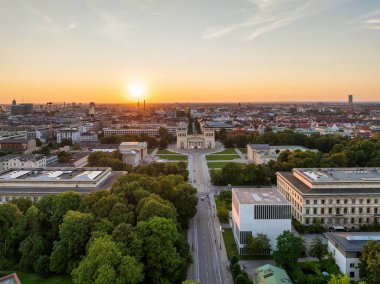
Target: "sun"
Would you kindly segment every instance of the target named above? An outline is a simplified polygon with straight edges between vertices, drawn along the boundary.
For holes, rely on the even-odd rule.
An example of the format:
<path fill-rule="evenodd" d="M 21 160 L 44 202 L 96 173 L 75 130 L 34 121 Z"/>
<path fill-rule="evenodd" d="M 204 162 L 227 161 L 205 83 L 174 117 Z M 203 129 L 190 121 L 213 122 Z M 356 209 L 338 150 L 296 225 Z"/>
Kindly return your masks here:
<path fill-rule="evenodd" d="M 133 97 L 137 99 L 138 99 L 142 98 L 145 94 L 146 89 L 144 85 L 145 84 L 143 84 L 139 82 L 134 82 L 128 86 L 128 93 Z"/>

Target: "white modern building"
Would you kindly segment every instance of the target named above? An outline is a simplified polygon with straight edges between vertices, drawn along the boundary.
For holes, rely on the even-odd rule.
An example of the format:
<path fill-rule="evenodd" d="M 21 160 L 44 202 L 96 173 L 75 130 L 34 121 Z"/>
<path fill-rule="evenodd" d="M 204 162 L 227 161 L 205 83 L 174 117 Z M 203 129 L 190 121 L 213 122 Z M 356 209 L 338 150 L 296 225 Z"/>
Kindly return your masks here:
<path fill-rule="evenodd" d="M 246 241 L 248 235 L 266 234 L 270 240 L 271 248 L 274 249 L 277 243 L 276 238 L 282 233 L 287 230 L 291 230 L 291 205 L 281 193 L 276 188 L 232 188 L 232 228 L 234 237 L 240 254 L 247 254 L 247 251 L 245 247 Z"/>
<path fill-rule="evenodd" d="M 177 130 L 177 149 L 214 149 L 215 147 L 215 130 L 206 128 L 204 129 L 203 130 L 203 134 L 199 135 L 189 135 L 187 129 L 181 129 Z"/>
<path fill-rule="evenodd" d="M 155 127 L 157 128 L 137 128 L 117 129 L 111 129 L 107 128 L 103 129 L 104 133 L 104 136 L 119 135 L 136 135 L 145 134 L 151 137 L 158 137 L 159 135 L 159 128 Z"/>
<path fill-rule="evenodd" d="M 357 228 L 365 224 L 373 224 L 375 221 L 380 222 L 380 168 L 296 168 L 291 172 L 277 172 L 277 188 L 290 202 L 292 206 L 292 216 L 305 225 L 312 224 L 317 217 L 325 227 L 342 226 L 348 228 Z"/>
<path fill-rule="evenodd" d="M 360 277 L 359 272 L 360 255 L 364 244 L 370 240 L 374 240 L 380 242 L 380 232 L 336 232 L 332 233 L 328 233 L 329 238 L 328 243 L 328 251 L 334 256 L 336 263 L 339 267 L 341 272 L 349 276 L 351 280 L 358 281 Z"/>

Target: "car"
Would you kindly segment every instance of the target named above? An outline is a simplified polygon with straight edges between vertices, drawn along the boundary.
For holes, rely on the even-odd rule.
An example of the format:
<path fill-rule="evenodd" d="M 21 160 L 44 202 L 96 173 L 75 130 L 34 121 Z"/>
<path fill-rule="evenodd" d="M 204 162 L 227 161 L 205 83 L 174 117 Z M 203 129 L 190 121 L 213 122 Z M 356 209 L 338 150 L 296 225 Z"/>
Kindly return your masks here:
<path fill-rule="evenodd" d="M 203 195 L 201 198 L 202 202 L 204 199 Z"/>
<path fill-rule="evenodd" d="M 329 237 L 327 233 L 325 232 L 321 234 L 327 239 L 329 239 Z"/>

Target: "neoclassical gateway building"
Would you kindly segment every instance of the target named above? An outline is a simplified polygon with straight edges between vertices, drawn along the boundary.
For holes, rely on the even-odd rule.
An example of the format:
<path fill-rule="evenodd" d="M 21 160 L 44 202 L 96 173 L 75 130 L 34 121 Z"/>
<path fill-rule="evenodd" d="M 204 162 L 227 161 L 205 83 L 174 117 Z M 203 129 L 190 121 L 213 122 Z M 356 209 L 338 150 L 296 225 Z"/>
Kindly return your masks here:
<path fill-rule="evenodd" d="M 215 133 L 214 129 L 209 129 L 205 128 L 202 135 L 188 135 L 187 129 L 178 129 L 177 132 L 177 149 L 214 149 L 215 147 Z"/>

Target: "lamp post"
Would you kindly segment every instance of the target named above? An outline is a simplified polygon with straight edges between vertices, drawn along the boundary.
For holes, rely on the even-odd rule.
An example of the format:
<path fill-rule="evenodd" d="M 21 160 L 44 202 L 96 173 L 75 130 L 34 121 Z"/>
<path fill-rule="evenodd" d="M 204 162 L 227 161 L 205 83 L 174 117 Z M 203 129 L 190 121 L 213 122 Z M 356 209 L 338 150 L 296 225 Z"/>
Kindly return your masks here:
<path fill-rule="evenodd" d="M 222 226 L 220 226 L 220 251 L 222 248 Z"/>

